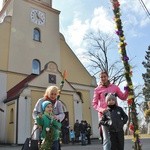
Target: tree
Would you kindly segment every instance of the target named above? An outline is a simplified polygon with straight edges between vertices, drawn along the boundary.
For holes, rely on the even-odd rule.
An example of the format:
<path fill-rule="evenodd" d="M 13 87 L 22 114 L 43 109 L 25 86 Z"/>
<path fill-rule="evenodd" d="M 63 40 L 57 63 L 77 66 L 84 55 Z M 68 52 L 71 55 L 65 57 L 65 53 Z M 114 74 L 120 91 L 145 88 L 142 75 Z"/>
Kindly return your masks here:
<path fill-rule="evenodd" d="M 145 59 L 147 60 L 142 62 L 143 65 L 146 69 L 146 73 L 142 74 L 144 81 L 143 95 L 145 96 L 145 103 L 144 107 L 145 106 L 144 108 L 145 116 L 147 124 L 148 130 L 148 134 L 150 134 L 150 91 L 149 93 L 150 89 L 150 47 L 149 45 L 147 52 L 146 50 L 146 54 Z"/>
<path fill-rule="evenodd" d="M 103 34 L 99 31 L 95 32 L 93 31 L 86 35 L 84 39 L 85 40 L 88 42 L 88 49 L 89 49 L 87 53 L 86 58 L 91 62 L 89 66 L 90 69 L 93 74 L 93 75 L 98 77 L 97 74 L 99 74 L 100 71 L 104 71 L 108 72 L 110 81 L 111 81 L 115 84 L 119 84 L 124 81 L 124 69 L 121 65 L 120 67 L 121 62 L 120 60 L 116 60 L 112 62 L 111 61 L 111 56 L 108 55 L 109 50 L 111 50 L 113 45 L 115 42 L 113 37 L 109 34 Z"/>
<path fill-rule="evenodd" d="M 145 101 L 147 101 L 145 102 L 150 101 L 150 91 L 149 93 L 150 89 L 150 47 L 149 45 L 147 52 L 146 50 L 146 54 L 145 59 L 147 60 L 142 62 L 143 65 L 146 69 L 146 73 L 142 74 L 144 81 L 145 85 L 143 89 L 143 94 L 145 97 Z"/>

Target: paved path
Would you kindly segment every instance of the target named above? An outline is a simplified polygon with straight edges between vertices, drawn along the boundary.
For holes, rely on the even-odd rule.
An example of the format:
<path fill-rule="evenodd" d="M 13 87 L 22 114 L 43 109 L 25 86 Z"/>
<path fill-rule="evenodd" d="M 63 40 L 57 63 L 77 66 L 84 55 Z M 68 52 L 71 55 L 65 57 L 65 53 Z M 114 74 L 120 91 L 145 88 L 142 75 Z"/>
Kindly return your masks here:
<path fill-rule="evenodd" d="M 100 141 L 97 140 L 93 140 L 91 145 L 82 146 L 79 144 L 73 144 L 75 145 L 70 144 L 66 145 L 62 145 L 62 148 L 60 149 L 65 150 L 102 150 L 102 143 L 101 145 Z M 142 150 L 150 150 L 150 139 L 143 139 L 141 140 L 142 146 Z M 0 150 L 21 150 L 21 146 L 14 146 L 16 145 L 8 146 L 0 145 Z M 133 142 L 130 140 L 125 140 L 125 146 L 124 150 L 132 150 L 132 148 Z"/>

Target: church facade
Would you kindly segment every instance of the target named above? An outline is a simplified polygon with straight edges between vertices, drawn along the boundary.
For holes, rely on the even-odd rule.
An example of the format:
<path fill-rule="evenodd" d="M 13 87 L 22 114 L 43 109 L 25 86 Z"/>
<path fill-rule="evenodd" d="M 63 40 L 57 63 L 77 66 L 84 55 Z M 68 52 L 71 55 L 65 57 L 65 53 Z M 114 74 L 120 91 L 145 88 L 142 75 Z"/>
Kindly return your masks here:
<path fill-rule="evenodd" d="M 98 121 L 97 112 L 94 111 L 91 106 L 91 102 L 93 95 L 94 88 L 96 87 L 96 81 L 83 66 L 66 42 L 64 36 L 59 31 L 59 17 L 60 11 L 53 8 L 52 5 L 52 0 L 3 0 L 3 7 L 0 13 L 0 35 L 0 89 L 0 142 L 5 143 L 9 143 L 20 144 L 24 143 L 25 139 L 30 136 L 33 124 L 32 111 L 37 100 L 42 97 L 47 87 L 51 85 L 55 85 L 59 87 L 62 81 L 64 71 L 67 70 L 67 76 L 64 82 L 63 88 L 61 92 L 60 99 L 63 104 L 63 108 L 69 120 L 70 127 L 73 128 L 76 119 L 80 120 L 86 120 L 92 127 L 92 137 L 98 137 Z"/>

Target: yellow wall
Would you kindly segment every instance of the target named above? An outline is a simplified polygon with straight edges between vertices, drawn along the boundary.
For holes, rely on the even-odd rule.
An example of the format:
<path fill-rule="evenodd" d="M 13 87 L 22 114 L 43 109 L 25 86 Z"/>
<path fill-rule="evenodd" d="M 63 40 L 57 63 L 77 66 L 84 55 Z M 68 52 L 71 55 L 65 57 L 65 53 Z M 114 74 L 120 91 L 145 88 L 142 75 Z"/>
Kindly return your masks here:
<path fill-rule="evenodd" d="M 91 103 L 90 99 L 90 95 L 89 91 L 85 91 L 81 90 L 80 91 L 82 94 L 83 103 L 82 107 L 83 113 L 83 120 L 85 120 L 89 123 L 91 124 L 91 109 L 90 111 L 91 107 L 91 105 L 90 101 Z"/>
<path fill-rule="evenodd" d="M 69 114 L 69 123 L 72 127 L 73 126 L 75 121 L 74 120 L 74 106 L 73 95 L 63 94 L 60 95 L 60 100 L 63 102 L 66 107 L 67 110 Z"/>
<path fill-rule="evenodd" d="M 34 90 L 32 90 L 31 93 L 31 128 L 33 125 L 34 121 L 32 117 L 32 112 L 36 103 L 39 99 L 43 97 L 45 90 L 42 91 L 38 90 L 40 91 Z"/>
<path fill-rule="evenodd" d="M 25 78 L 27 76 L 24 76 L 20 74 L 12 73 L 8 73 L 7 77 L 7 81 L 8 85 L 7 86 L 7 90 L 11 89 L 13 87 Z"/>
<path fill-rule="evenodd" d="M 0 23 L 0 36 L 1 34 L 0 39 L 0 70 L 7 70 L 8 64 L 8 53 L 9 47 L 10 31 L 10 20 L 8 23 L 7 19 L 10 19 L 10 17 L 6 17 L 8 18 L 2 23 Z"/>
<path fill-rule="evenodd" d="M 14 135 L 14 130 L 15 116 L 16 112 L 15 108 L 15 104 L 10 104 L 12 105 L 7 106 L 7 118 L 6 116 L 7 120 L 7 124 L 6 122 L 7 126 L 7 143 L 14 143 L 15 139 L 14 140 L 15 136 L 14 138 L 15 133 Z M 9 117 L 12 116 L 11 111 L 13 108 L 13 115 L 14 119 L 12 123 L 11 120 L 13 118 Z"/>
<path fill-rule="evenodd" d="M 63 70 L 67 70 L 68 73 L 67 80 L 72 82 L 77 83 L 88 85 L 91 85 L 92 79 L 90 75 L 87 71 L 83 66 L 79 60 L 76 56 L 68 46 L 62 38 L 61 40 L 61 68 Z"/>

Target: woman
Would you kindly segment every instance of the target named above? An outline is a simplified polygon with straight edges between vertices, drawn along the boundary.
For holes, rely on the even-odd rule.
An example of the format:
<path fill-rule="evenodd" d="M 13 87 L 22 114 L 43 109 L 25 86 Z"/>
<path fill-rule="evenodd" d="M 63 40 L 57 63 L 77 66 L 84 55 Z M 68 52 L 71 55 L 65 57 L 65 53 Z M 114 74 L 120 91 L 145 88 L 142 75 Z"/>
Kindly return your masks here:
<path fill-rule="evenodd" d="M 105 94 L 108 93 L 116 93 L 119 99 L 120 98 L 122 100 L 126 100 L 128 96 L 128 92 L 127 89 L 124 93 L 122 92 L 121 91 L 119 87 L 113 84 L 112 85 L 108 79 L 108 73 L 104 71 L 100 73 L 100 85 L 95 88 L 94 93 L 92 104 L 93 108 L 98 111 L 99 120 L 101 120 L 103 114 L 107 109 L 107 104 L 105 98 Z M 106 150 L 110 150 L 111 148 L 110 138 L 109 137 L 108 130 L 106 126 L 102 126 L 103 138 L 103 149 Z"/>
<path fill-rule="evenodd" d="M 35 122 L 32 133 L 38 126 L 38 128 L 34 133 L 33 139 L 40 140 L 40 133 L 41 129 L 40 125 L 39 128 L 36 121 L 37 116 L 41 114 L 43 114 L 42 105 L 43 102 L 46 101 L 50 101 L 52 103 L 53 109 L 54 118 L 57 120 L 59 120 L 61 123 L 63 119 L 64 119 L 65 115 L 63 111 L 62 104 L 58 99 L 57 101 L 57 98 L 59 94 L 59 90 L 57 86 L 49 86 L 46 90 L 43 98 L 39 99 L 36 104 L 34 108 L 33 113 L 32 115 L 34 120 L 35 120 Z M 56 144 L 56 148 L 57 146 L 56 141 L 54 144 Z"/>

